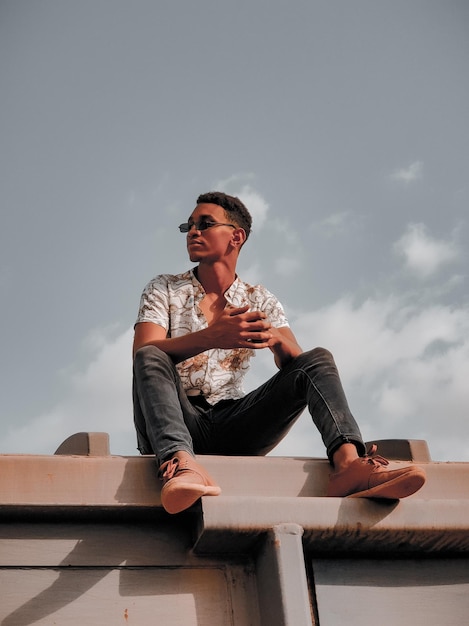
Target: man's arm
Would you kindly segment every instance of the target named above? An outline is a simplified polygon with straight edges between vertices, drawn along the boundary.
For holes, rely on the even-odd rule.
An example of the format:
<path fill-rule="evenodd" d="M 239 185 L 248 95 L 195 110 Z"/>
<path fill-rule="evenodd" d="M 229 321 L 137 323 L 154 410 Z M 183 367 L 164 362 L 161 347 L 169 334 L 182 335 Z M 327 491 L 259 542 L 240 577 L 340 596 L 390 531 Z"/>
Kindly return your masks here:
<path fill-rule="evenodd" d="M 177 363 L 210 349 L 217 348 L 227 349 L 242 348 L 260 349 L 269 347 L 269 342 L 273 339 L 270 325 L 264 313 L 256 311 L 248 312 L 249 306 L 238 308 L 228 308 L 223 311 L 220 316 L 204 329 L 178 337 L 168 338 L 167 332 L 163 327 L 151 322 L 141 322 L 136 324 L 134 337 L 133 352 L 134 357 L 137 350 L 146 345 L 154 345 L 165 352 Z"/>
<path fill-rule="evenodd" d="M 163 327 L 151 322 L 140 322 L 135 325 L 133 348 L 133 356 L 135 357 L 137 350 L 146 345 L 154 345 L 169 355 L 176 364 L 201 352 L 207 349 L 203 336 L 198 332 L 190 333 L 181 337 L 167 338 L 167 332 Z"/>
<path fill-rule="evenodd" d="M 268 342 L 268 346 L 273 353 L 275 362 L 278 368 L 280 369 L 286 365 L 290 360 L 303 352 L 302 349 L 298 343 L 294 334 L 289 327 L 284 327 L 276 328 L 272 327 L 270 330 L 272 337 Z"/>

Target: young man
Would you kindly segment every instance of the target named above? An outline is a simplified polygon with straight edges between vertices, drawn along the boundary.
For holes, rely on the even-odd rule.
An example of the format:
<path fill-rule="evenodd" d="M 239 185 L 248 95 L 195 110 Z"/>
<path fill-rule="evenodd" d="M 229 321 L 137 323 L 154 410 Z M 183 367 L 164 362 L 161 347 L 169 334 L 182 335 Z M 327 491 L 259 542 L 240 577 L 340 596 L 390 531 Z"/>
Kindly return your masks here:
<path fill-rule="evenodd" d="M 239 199 L 219 192 L 200 195 L 187 223 L 178 228 L 185 234 L 189 258 L 197 267 L 179 275 L 159 275 L 148 284 L 142 294 L 135 330 L 133 394 L 135 423 L 139 450 L 143 454 L 156 454 L 163 483 L 161 497 L 164 508 L 172 514 L 190 507 L 201 495 L 219 495 L 220 489 L 202 466 L 195 461 L 194 454 L 244 455 L 265 455 L 277 445 L 306 406 L 321 435 L 332 467 L 327 495 L 398 499 L 410 495 L 425 483 L 424 470 L 413 465 L 389 471 L 386 459 L 374 455 L 376 448 L 367 456 L 359 429 L 350 411 L 332 355 L 322 347 L 303 352 L 290 328 L 280 302 L 262 286 L 251 286 L 241 281 L 235 272 L 238 256 L 251 231 L 251 215 Z M 279 371 L 261 387 L 245 395 L 241 386 L 254 350 L 270 349 Z"/>

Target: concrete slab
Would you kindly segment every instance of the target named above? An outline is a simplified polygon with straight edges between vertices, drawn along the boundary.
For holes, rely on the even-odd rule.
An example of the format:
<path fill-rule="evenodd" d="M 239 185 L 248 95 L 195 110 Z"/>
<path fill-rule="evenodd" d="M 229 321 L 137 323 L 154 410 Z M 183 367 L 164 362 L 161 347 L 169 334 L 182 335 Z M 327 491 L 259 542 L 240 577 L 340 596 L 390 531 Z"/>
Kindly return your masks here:
<path fill-rule="evenodd" d="M 429 554 L 469 554 L 469 500 L 422 500 L 414 497 L 390 504 L 363 499 L 321 498 L 229 497 L 221 496 L 216 498 L 203 498 L 203 518 L 195 547 L 196 553 L 209 554 L 249 553 L 264 534 L 275 525 L 294 523 L 304 528 L 303 542 L 305 550 L 320 554 L 349 555 L 354 554 L 406 554 L 410 553 Z"/>
<path fill-rule="evenodd" d="M 361 606 L 379 593 L 384 607 L 406 605 L 405 615 L 415 625 L 422 613 L 411 602 L 418 596 L 439 609 L 425 613 L 425 626 L 436 626 L 458 601 L 458 616 L 465 615 L 468 579 L 465 573 L 469 558 L 469 463 L 432 463 L 425 442 L 406 441 L 379 447 L 396 465 L 416 461 L 427 471 L 427 483 L 418 493 L 399 502 L 384 503 L 363 499 L 325 498 L 330 466 L 325 458 L 240 457 L 198 456 L 223 489 L 220 497 L 205 498 L 182 515 L 170 516 L 161 508 L 160 489 L 154 457 L 111 456 L 102 433 L 77 433 L 58 448 L 56 455 L 0 455 L 0 581 L 6 599 L 0 611 L 1 624 L 51 623 L 52 619 L 64 624 L 126 621 L 196 624 L 226 623 L 241 626 L 294 626 L 298 623 L 387 623 L 375 605 L 369 622 Z M 382 563 L 397 562 L 390 575 L 380 578 L 376 585 L 366 577 L 371 558 L 382 574 Z M 414 571 L 412 594 L 404 585 L 393 586 L 397 574 Z M 350 598 L 339 622 L 334 621 L 337 593 Z M 444 558 L 447 571 L 461 573 L 442 580 L 438 565 Z M 386 613 L 393 623 L 401 623 L 402 611 Z M 276 593 L 276 604 L 269 600 Z M 409 567 L 417 561 L 423 566 Z"/>
<path fill-rule="evenodd" d="M 157 477 L 157 470 L 153 457 L 92 456 L 32 455 L 0 455 L 0 507 L 16 505 L 21 506 L 103 506 L 119 508 L 130 507 L 160 507 L 160 484 Z M 199 456 L 198 460 L 203 463 L 221 486 L 223 495 L 232 496 L 286 497 L 321 497 L 325 495 L 330 467 L 325 459 L 266 457 L 245 457 Z M 427 474 L 427 482 L 417 494 L 420 500 L 434 499 L 469 499 L 469 463 L 431 463 L 421 463 Z M 405 461 L 393 461 L 391 466 L 406 465 Z"/>

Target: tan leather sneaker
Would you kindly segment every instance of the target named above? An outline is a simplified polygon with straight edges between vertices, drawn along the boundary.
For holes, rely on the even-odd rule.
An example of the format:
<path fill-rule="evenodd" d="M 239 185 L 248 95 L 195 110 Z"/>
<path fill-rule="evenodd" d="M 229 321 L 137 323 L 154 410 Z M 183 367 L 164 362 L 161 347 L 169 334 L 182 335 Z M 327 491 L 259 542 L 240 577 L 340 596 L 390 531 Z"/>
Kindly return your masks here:
<path fill-rule="evenodd" d="M 377 446 L 373 445 L 368 454 L 355 460 L 344 470 L 330 475 L 327 496 L 334 497 L 353 497 L 378 498 L 395 500 L 410 496 L 421 488 L 425 482 L 426 478 L 424 470 L 418 466 L 410 465 L 395 469 L 388 469 L 389 461 L 381 456 L 376 455 Z"/>
<path fill-rule="evenodd" d="M 159 470 L 159 476 L 163 482 L 163 486 L 161 492 L 161 501 L 164 508 L 168 513 L 173 514 L 178 513 L 188 508 L 197 501 L 200 497 L 209 495 L 214 496 L 221 494 L 221 490 L 208 473 L 189 453 L 181 451 L 175 454 L 170 460 L 162 464 Z"/>

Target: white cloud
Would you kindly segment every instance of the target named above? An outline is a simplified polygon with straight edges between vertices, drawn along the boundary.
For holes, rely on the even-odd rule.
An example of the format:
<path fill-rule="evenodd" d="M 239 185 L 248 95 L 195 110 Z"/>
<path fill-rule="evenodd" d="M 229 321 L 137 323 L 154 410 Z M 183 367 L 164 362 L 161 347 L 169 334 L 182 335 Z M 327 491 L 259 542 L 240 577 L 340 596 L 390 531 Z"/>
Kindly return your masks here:
<path fill-rule="evenodd" d="M 277 235 L 281 236 L 282 247 L 287 246 L 293 247 L 297 254 L 302 245 L 300 234 L 295 225 L 287 218 L 274 216 L 269 221 L 269 228 Z"/>
<path fill-rule="evenodd" d="M 291 276 L 297 272 L 301 270 L 302 265 L 301 260 L 296 257 L 281 257 L 275 260 L 275 272 L 284 277 Z"/>
<path fill-rule="evenodd" d="M 255 175 L 252 173 L 244 173 L 240 174 L 234 174 L 227 178 L 218 180 L 214 186 L 214 190 L 219 190 L 232 194 L 234 193 L 233 189 L 239 189 L 239 187 L 244 185 L 248 181 L 252 181 L 255 179 Z"/>
<path fill-rule="evenodd" d="M 426 278 L 438 271 L 442 266 L 457 259 L 459 255 L 459 250 L 457 244 L 453 241 L 448 241 L 435 238 L 428 234 L 425 224 L 408 224 L 406 231 L 398 241 L 394 245 L 395 252 L 403 258 L 407 268 L 416 275 L 422 278 Z"/>
<path fill-rule="evenodd" d="M 269 210 L 269 205 L 262 196 L 248 185 L 244 185 L 237 195 L 248 209 L 252 216 L 253 220 L 253 228 L 257 229 L 262 227 L 267 217 L 267 214 Z"/>
<path fill-rule="evenodd" d="M 52 454 L 67 437 L 77 432 L 87 431 L 91 432 L 102 431 L 111 433 L 111 452 L 133 454 L 136 449 L 131 400 L 131 346 L 134 331 L 130 329 L 104 344 L 102 337 L 95 339 L 100 333 L 93 333 L 97 355 L 82 372 L 65 372 L 61 375 L 67 378 L 68 396 L 49 412 L 39 416 L 20 428 L 14 426 L 7 432 L 2 441 L 2 453 L 10 452 L 21 453 L 39 453 Z"/>
<path fill-rule="evenodd" d="M 334 228 L 341 227 L 345 221 L 348 215 L 347 211 L 332 214 L 322 220 L 321 225 Z"/>
<path fill-rule="evenodd" d="M 423 309 L 408 306 L 403 297 L 373 298 L 355 306 L 349 298 L 342 299 L 329 306 L 312 313 L 301 315 L 292 324 L 301 344 L 306 348 L 321 345 L 331 350 L 334 354 L 351 407 L 366 439 L 381 438 L 410 438 L 427 440 L 433 458 L 439 460 L 469 460 L 469 424 L 467 417 L 469 398 L 467 383 L 469 376 L 469 310 L 466 306 L 458 309 L 437 305 Z M 288 437 L 275 450 L 275 454 L 317 455 L 322 448 L 308 414 L 304 415 Z"/>
<path fill-rule="evenodd" d="M 118 323 L 112 323 L 105 327 L 92 329 L 85 338 L 83 342 L 84 347 L 89 353 L 95 354 L 104 349 L 109 343 L 110 336 L 116 336 L 118 329 Z"/>
<path fill-rule="evenodd" d="M 423 161 L 415 161 L 406 168 L 402 168 L 397 170 L 391 174 L 391 179 L 398 181 L 408 184 L 423 177 Z"/>
<path fill-rule="evenodd" d="M 330 237 L 338 233 L 343 232 L 349 220 L 350 215 L 350 211 L 341 211 L 329 215 L 321 220 L 313 222 L 310 226 L 313 230 L 319 231 L 323 236 Z"/>
<path fill-rule="evenodd" d="M 410 438 L 427 440 L 433 458 L 437 460 L 469 460 L 469 422 L 467 418 L 469 399 L 467 384 L 469 377 L 469 311 L 467 307 L 454 308 L 438 305 L 421 308 L 417 305 L 410 306 L 406 298 L 397 296 L 375 297 L 355 304 L 350 298 L 342 298 L 328 306 L 313 312 L 292 316 L 292 326 L 305 350 L 321 344 L 334 354 L 351 407 L 366 439 L 381 438 Z M 51 454 L 72 433 L 83 431 L 104 431 L 110 434 L 111 453 L 137 455 L 132 416 L 130 351 L 133 333 L 130 329 L 104 344 L 101 337 L 95 340 L 96 357 L 81 372 L 68 374 L 69 395 L 53 409 L 20 428 L 11 427 L 2 440 L 2 452 Z M 313 456 L 324 457 L 324 447 L 309 415 L 305 412 L 288 436 L 274 451 L 274 455 Z M 246 385 L 248 390 L 262 383 L 276 371 L 269 350 L 256 353 Z"/>
<path fill-rule="evenodd" d="M 266 219 L 269 208 L 267 201 L 263 198 L 261 194 L 254 189 L 248 181 L 254 179 L 254 174 L 243 174 L 241 175 L 234 175 L 226 179 L 218 181 L 215 186 L 216 189 L 235 196 L 239 197 L 248 209 L 252 216 L 253 220 L 253 229 L 257 230 L 262 227 Z"/>
<path fill-rule="evenodd" d="M 255 262 L 255 263 L 248 267 L 242 270 L 242 277 L 241 275 L 242 280 L 252 285 L 258 284 L 261 281 L 262 271 L 259 263 Z"/>

